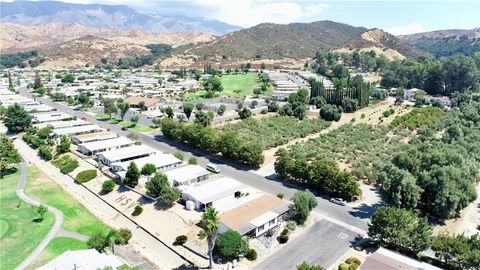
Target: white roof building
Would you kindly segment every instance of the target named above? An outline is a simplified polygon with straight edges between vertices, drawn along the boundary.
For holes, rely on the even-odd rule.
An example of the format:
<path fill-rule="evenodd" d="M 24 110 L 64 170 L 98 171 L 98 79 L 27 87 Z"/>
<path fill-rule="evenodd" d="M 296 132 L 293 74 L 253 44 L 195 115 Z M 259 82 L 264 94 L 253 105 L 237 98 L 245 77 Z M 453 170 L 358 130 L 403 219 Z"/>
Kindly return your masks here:
<path fill-rule="evenodd" d="M 53 138 L 58 138 L 64 135 L 68 135 L 70 136 L 82 134 L 87 133 L 99 132 L 105 130 L 97 125 L 93 124 L 90 125 L 78 126 L 66 128 L 60 128 L 52 130 L 50 136 Z"/>
<path fill-rule="evenodd" d="M 185 201 L 194 201 L 195 209 L 202 211 L 209 207 L 218 208 L 217 206 L 221 206 L 227 204 L 234 203 L 240 193 L 245 187 L 243 184 L 233 179 L 225 177 L 222 177 L 206 181 L 199 185 L 191 187 L 182 193 L 182 199 Z"/>
<path fill-rule="evenodd" d="M 188 165 L 185 166 L 166 171 L 164 173 L 167 177 L 171 185 L 175 187 L 185 187 L 189 185 L 201 182 L 209 178 L 209 172 L 201 166 L 195 165 Z"/>
<path fill-rule="evenodd" d="M 100 253 L 94 249 L 89 249 L 87 250 L 81 250 L 75 251 L 67 250 L 61 255 L 39 268 L 39 270 L 68 270 L 72 269 L 79 270 L 102 269 L 106 267 L 111 267 L 114 269 L 124 264 L 123 262 L 114 255 L 110 255 L 105 253 Z"/>
<path fill-rule="evenodd" d="M 115 163 L 119 163 L 140 158 L 149 156 L 157 154 L 155 153 L 157 152 L 153 149 L 144 145 L 134 145 L 134 146 L 107 151 L 102 153 L 98 154 L 98 160 L 109 167 Z"/>
<path fill-rule="evenodd" d="M 36 124 L 33 126 L 40 129 L 48 126 L 52 126 L 55 129 L 65 128 L 78 126 L 89 125 L 90 125 L 90 123 L 86 121 L 82 120 L 72 120 L 68 121 L 62 121 L 52 122 L 48 123 L 48 122 Z"/>
<path fill-rule="evenodd" d="M 78 145 L 78 151 L 86 155 L 94 155 L 103 152 L 122 148 L 130 146 L 134 144 L 135 142 L 125 137 L 119 137 L 111 139 L 100 141 L 96 141 L 85 143 Z"/>
<path fill-rule="evenodd" d="M 77 135 L 72 138 L 72 142 L 75 144 L 79 144 L 84 143 L 96 141 L 101 141 L 116 138 L 119 136 L 117 134 L 109 131 L 102 131 L 104 132 L 100 132 L 85 134 Z"/>
<path fill-rule="evenodd" d="M 74 118 L 73 117 L 72 115 L 60 112 L 49 112 L 47 113 L 43 113 L 35 114 L 37 113 L 32 114 L 32 122 L 35 123 L 44 123 L 49 122 L 64 121 L 70 119 Z"/>
<path fill-rule="evenodd" d="M 131 162 L 135 162 L 135 163 L 140 170 L 145 164 L 149 163 L 155 165 L 156 169 L 161 171 L 173 168 L 175 168 L 183 162 L 171 154 L 156 153 L 155 155 L 140 158 L 119 163 L 116 164 L 112 164 L 112 171 L 116 173 L 122 180 L 124 175 L 120 172 L 126 172 Z"/>

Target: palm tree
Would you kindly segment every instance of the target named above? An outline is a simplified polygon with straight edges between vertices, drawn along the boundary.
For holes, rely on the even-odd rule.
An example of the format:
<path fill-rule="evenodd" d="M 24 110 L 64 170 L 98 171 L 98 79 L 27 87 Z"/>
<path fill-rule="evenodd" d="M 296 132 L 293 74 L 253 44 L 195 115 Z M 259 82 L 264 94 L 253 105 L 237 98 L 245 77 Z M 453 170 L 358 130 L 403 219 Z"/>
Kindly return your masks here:
<path fill-rule="evenodd" d="M 218 213 L 214 208 L 207 208 L 205 212 L 203 213 L 201 222 L 203 226 L 203 232 L 204 234 L 207 238 L 208 245 L 209 261 L 209 269 L 212 269 L 213 265 L 213 250 L 218 233 L 219 232 L 217 232 L 220 226 L 219 222 Z"/>

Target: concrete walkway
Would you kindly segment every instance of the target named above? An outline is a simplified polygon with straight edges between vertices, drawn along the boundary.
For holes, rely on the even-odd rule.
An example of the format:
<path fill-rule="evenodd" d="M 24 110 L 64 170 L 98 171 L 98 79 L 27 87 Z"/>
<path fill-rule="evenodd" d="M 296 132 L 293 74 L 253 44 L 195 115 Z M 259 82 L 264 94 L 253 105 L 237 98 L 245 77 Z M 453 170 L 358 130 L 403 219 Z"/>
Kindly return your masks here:
<path fill-rule="evenodd" d="M 63 213 L 59 210 L 50 206 L 46 205 L 48 211 L 52 213 L 55 218 L 55 222 L 51 229 L 42 241 L 36 248 L 21 264 L 16 267 L 16 269 L 24 269 L 37 258 L 40 254 L 46 247 L 51 240 L 56 237 L 61 236 L 69 237 L 84 241 L 88 240 L 88 236 L 65 230 L 61 228 L 64 218 Z M 26 185 L 27 173 L 26 163 L 22 162 L 20 165 L 21 173 L 19 181 L 17 187 L 16 193 L 18 197 L 27 203 L 38 207 L 42 203 L 32 198 L 25 194 L 24 190 Z"/>

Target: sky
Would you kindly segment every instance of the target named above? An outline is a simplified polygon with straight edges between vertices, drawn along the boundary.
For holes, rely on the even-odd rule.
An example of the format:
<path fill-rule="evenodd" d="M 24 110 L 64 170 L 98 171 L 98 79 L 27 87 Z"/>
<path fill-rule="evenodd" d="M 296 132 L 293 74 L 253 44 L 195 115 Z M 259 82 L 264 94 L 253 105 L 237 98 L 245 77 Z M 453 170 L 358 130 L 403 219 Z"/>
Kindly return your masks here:
<path fill-rule="evenodd" d="M 347 1 L 339 0 L 335 1 L 307 0 L 289 1 L 283 0 L 146 0 L 63 0 L 64 2 L 81 3 L 125 4 L 141 12 L 156 14 L 178 14 L 216 19 L 230 24 L 247 27 L 266 22 L 280 23 L 309 22 L 323 20 L 330 20 L 343 23 L 370 28 L 381 28 L 395 35 L 415 33 L 443 29 L 469 29 L 480 27 L 480 0 L 460 1 L 391 1 L 387 0 L 379 1 L 363 1 L 353 0 Z"/>

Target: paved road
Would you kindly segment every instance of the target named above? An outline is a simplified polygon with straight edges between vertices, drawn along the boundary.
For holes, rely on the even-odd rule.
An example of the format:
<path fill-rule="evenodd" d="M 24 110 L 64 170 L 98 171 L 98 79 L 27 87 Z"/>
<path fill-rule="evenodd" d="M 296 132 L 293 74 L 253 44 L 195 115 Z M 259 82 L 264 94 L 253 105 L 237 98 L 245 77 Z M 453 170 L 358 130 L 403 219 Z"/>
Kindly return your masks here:
<path fill-rule="evenodd" d="M 48 244 L 57 234 L 60 230 L 63 222 L 63 213 L 57 209 L 49 206 L 47 206 L 49 212 L 55 215 L 55 222 L 51 229 L 39 245 L 35 249 L 21 264 L 16 267 L 16 269 L 24 269 L 38 257 Z M 26 169 L 26 163 L 22 162 L 20 165 L 21 173 L 16 192 L 18 197 L 27 203 L 36 206 L 38 206 L 42 203 L 27 196 L 24 191 L 26 183 L 27 170 Z"/>
<path fill-rule="evenodd" d="M 304 261 L 311 264 L 320 265 L 327 269 L 329 267 L 338 260 L 338 258 L 345 254 L 353 243 L 356 233 L 336 224 L 325 220 L 321 220 L 315 224 L 306 232 L 283 247 L 278 251 L 258 265 L 253 269 L 274 269 L 278 270 L 289 269 L 296 269 L 296 266 Z"/>
<path fill-rule="evenodd" d="M 239 164 L 231 163 L 213 156 L 207 155 L 202 151 L 196 150 L 183 145 L 179 145 L 167 140 L 160 134 L 148 134 L 133 132 L 138 134 L 144 144 L 149 146 L 162 152 L 174 153 L 176 151 L 183 151 L 186 161 L 190 156 L 194 156 L 198 159 L 198 164 L 204 166 L 208 163 L 215 163 L 220 167 L 223 175 L 237 180 L 264 192 L 272 194 L 283 193 L 287 199 L 292 196 L 299 188 L 284 181 L 279 180 L 273 175 L 264 177 Z M 313 210 L 324 217 L 328 217 L 330 221 L 335 222 L 349 228 L 354 227 L 360 230 L 364 233 L 367 229 L 367 218 L 370 216 L 374 209 L 370 207 L 353 208 L 348 206 L 340 206 L 329 202 L 327 197 L 317 197 L 318 206 Z M 81 118 L 85 118 L 89 121 L 124 136 L 134 131 L 122 131 L 120 126 L 103 121 L 98 120 L 93 116 L 81 111 L 76 111 L 65 105 L 51 101 L 46 98 L 37 98 L 35 99 L 59 110 Z M 17 89 L 19 93 L 25 96 L 31 97 L 31 95 L 24 86 Z"/>

